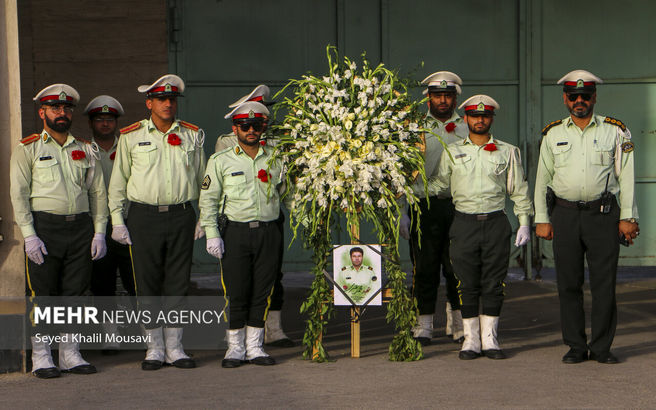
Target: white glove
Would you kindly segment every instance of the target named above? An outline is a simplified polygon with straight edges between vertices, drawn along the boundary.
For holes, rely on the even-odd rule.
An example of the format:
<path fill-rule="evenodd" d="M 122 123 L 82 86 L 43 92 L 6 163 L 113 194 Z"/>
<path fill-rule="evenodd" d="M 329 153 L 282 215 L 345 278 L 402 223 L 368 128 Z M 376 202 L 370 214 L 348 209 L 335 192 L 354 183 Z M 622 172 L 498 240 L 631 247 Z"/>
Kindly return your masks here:
<path fill-rule="evenodd" d="M 39 265 L 44 264 L 44 255 L 48 254 L 44 243 L 39 237 L 35 235 L 31 235 L 24 239 L 25 245 L 25 250 L 28 257 L 31 261 Z"/>
<path fill-rule="evenodd" d="M 411 222 L 409 217 L 407 214 L 403 214 L 401 217 L 399 232 L 402 237 L 407 240 L 411 239 L 410 238 L 410 226 Z"/>
<path fill-rule="evenodd" d="M 207 239 L 206 248 L 207 252 L 211 255 L 219 259 L 221 259 L 223 255 L 224 251 L 224 241 L 218 237 L 216 238 Z"/>
<path fill-rule="evenodd" d="M 105 238 L 105 234 L 101 233 L 95 233 L 91 245 L 91 252 L 92 260 L 97 260 L 103 258 L 107 252 L 107 248 Z"/>
<path fill-rule="evenodd" d="M 133 245 L 126 225 L 113 225 L 112 231 L 111 238 L 115 241 L 121 244 L 126 245 Z"/>
<path fill-rule="evenodd" d="M 516 237 L 515 245 L 516 247 L 520 247 L 524 245 L 530 241 L 530 230 L 529 226 L 520 226 L 517 232 Z"/>
<path fill-rule="evenodd" d="M 203 228 L 202 228 L 200 224 L 200 220 L 198 220 L 195 228 L 194 239 L 195 240 L 197 240 L 205 236 L 205 232 Z"/>

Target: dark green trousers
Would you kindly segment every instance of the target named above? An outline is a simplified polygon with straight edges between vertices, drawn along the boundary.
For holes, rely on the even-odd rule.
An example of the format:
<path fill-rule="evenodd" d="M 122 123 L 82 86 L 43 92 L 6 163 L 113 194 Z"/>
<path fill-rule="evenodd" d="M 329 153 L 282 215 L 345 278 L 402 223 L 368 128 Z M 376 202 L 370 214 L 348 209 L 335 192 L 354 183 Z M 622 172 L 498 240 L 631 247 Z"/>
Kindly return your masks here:
<path fill-rule="evenodd" d="M 460 309 L 460 304 L 457 287 L 457 280 L 454 275 L 449 256 L 449 230 L 453 221 L 454 207 L 450 198 L 440 199 L 436 197 L 429 197 L 430 207 L 428 202 L 425 198 L 420 199 L 419 205 L 421 213 L 420 221 L 421 243 L 416 228 L 416 217 L 410 209 L 408 213 L 413 223 L 411 228 L 410 249 L 410 254 L 413 265 L 413 294 L 417 300 L 419 314 L 434 314 L 437 297 L 437 293 L 440 282 L 440 271 L 444 275 L 447 288 L 447 298 L 454 310 Z"/>
<path fill-rule="evenodd" d="M 450 253 L 455 275 L 459 281 L 459 292 L 461 300 L 461 310 L 463 318 L 471 318 L 479 315 L 479 305 L 482 305 L 482 314 L 492 316 L 499 316 L 504 298 L 504 280 L 507 274 L 510 251 L 510 238 L 512 231 L 506 215 L 501 211 L 483 216 L 462 214 L 457 211 L 450 232 Z"/>
<path fill-rule="evenodd" d="M 584 281 L 584 257 L 588 264 L 590 287 L 592 298 L 590 351 L 601 357 L 609 351 L 614 338 L 617 321 L 617 314 L 615 290 L 619 249 L 619 239 L 618 226 L 620 209 L 615 201 L 609 214 L 601 214 L 598 208 L 583 210 L 566 208 L 556 205 L 551 216 L 554 233 L 553 240 L 553 248 L 560 304 L 560 310 L 563 339 L 565 344 L 579 351 L 588 351 L 585 327 L 584 301 L 582 288 Z"/>

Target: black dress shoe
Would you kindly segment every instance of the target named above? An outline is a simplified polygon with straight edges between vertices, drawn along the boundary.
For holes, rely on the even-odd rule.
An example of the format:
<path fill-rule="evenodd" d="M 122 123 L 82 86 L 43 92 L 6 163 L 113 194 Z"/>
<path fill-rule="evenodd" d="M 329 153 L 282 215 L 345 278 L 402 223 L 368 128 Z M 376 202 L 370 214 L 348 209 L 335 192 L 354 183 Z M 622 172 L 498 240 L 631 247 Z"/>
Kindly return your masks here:
<path fill-rule="evenodd" d="M 261 356 L 250 360 L 249 362 L 252 364 L 259 365 L 267 366 L 276 364 L 275 359 L 274 359 L 270 356 Z"/>
<path fill-rule="evenodd" d="M 181 368 L 185 369 L 194 368 L 196 367 L 196 364 L 194 360 L 190 358 L 182 358 L 173 362 L 171 365 L 177 368 Z"/>
<path fill-rule="evenodd" d="M 293 347 L 296 345 L 295 344 L 291 339 L 287 338 L 283 338 L 278 340 L 267 343 L 265 343 L 266 346 L 279 347 L 286 348 Z"/>
<path fill-rule="evenodd" d="M 158 360 L 145 360 L 143 361 L 142 362 L 142 370 L 148 371 L 157 370 L 161 369 L 163 365 L 163 362 Z"/>
<path fill-rule="evenodd" d="M 583 362 L 587 360 L 588 356 L 587 351 L 579 351 L 572 348 L 562 357 L 562 362 L 568 364 L 575 364 Z"/>
<path fill-rule="evenodd" d="M 619 363 L 619 360 L 610 352 L 604 353 L 606 354 L 596 355 L 597 354 L 591 352 L 590 355 L 590 360 L 595 360 L 600 363 L 607 364 L 615 364 Z"/>
<path fill-rule="evenodd" d="M 431 345 L 431 339 L 426 337 L 415 337 L 413 338 L 419 342 L 421 346 L 427 346 Z"/>
<path fill-rule="evenodd" d="M 61 371 L 65 373 L 80 374 L 92 374 L 97 373 L 97 369 L 93 365 L 89 364 L 84 364 L 72 368 L 67 370 L 63 370 Z"/>
<path fill-rule="evenodd" d="M 461 350 L 459 353 L 459 359 L 464 360 L 472 360 L 477 358 L 481 356 L 481 354 L 477 352 L 469 350 Z"/>
<path fill-rule="evenodd" d="M 39 378 L 46 379 L 59 377 L 62 375 L 61 374 L 60 370 L 56 367 L 51 367 L 47 368 L 41 368 L 36 370 L 32 372 L 35 376 Z"/>
<path fill-rule="evenodd" d="M 236 359 L 223 359 L 221 365 L 224 368 L 233 368 L 240 367 L 244 362 L 244 361 Z"/>
<path fill-rule="evenodd" d="M 502 359 L 506 359 L 506 356 L 504 352 L 500 349 L 491 349 L 487 350 L 483 350 L 481 354 L 491 359 L 499 360 Z"/>
<path fill-rule="evenodd" d="M 462 344 L 463 343 L 465 339 L 463 335 L 462 337 L 453 340 L 454 343 Z"/>

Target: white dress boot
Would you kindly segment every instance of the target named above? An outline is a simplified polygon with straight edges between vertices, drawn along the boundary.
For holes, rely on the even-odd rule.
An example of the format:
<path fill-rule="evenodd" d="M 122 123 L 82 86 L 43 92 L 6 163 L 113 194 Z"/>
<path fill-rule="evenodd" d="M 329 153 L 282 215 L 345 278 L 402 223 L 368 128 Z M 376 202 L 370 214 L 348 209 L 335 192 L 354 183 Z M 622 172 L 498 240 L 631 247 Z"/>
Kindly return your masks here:
<path fill-rule="evenodd" d="M 430 345 L 433 333 L 433 315 L 432 314 L 428 315 L 419 315 L 417 318 L 417 324 L 412 330 L 413 334 L 413 338 L 417 340 L 423 346 Z"/>
<path fill-rule="evenodd" d="M 452 319 L 453 341 L 457 343 L 461 343 L 464 341 L 464 337 L 463 322 L 462 315 L 460 310 L 452 310 L 451 315 Z"/>
<path fill-rule="evenodd" d="M 222 361 L 222 367 L 227 368 L 233 368 L 241 366 L 245 361 L 246 350 L 245 345 L 245 328 L 241 328 L 239 329 L 228 329 L 226 332 L 226 338 L 228 346 L 224 359 Z"/>
<path fill-rule="evenodd" d="M 60 371 L 54 364 L 51 353 L 50 345 L 41 339 L 37 340 L 37 337 L 31 337 L 32 351 L 31 360 L 32 358 L 32 373 L 39 378 L 54 378 L 60 376 Z"/>
<path fill-rule="evenodd" d="M 262 349 L 264 333 L 264 328 L 261 328 L 246 326 L 246 360 L 251 363 L 259 365 L 271 365 L 275 364 L 275 360 Z"/>
<path fill-rule="evenodd" d="M 96 368 L 83 359 L 79 351 L 79 343 L 73 340 L 74 334 L 69 333 L 65 334 L 63 333 L 59 335 L 63 338 L 59 344 L 59 367 L 62 372 L 68 372 L 76 374 L 91 374 L 97 372 Z"/>
<path fill-rule="evenodd" d="M 161 368 L 165 360 L 165 348 L 162 327 L 151 329 L 144 329 L 146 340 L 147 350 L 145 359 L 142 362 L 142 370 L 157 370 Z"/>
<path fill-rule="evenodd" d="M 458 357 L 463 360 L 470 360 L 479 357 L 481 352 L 480 326 L 479 317 L 472 318 L 463 318 L 463 327 L 465 340 L 464 341 L 461 350 Z"/>
<path fill-rule="evenodd" d="M 185 354 L 182 343 L 183 329 L 181 328 L 164 328 L 164 335 L 166 351 L 166 363 L 174 366 L 178 368 L 195 368 L 196 366 L 195 361 Z"/>
<path fill-rule="evenodd" d="M 446 320 L 445 333 L 448 337 L 449 336 L 453 334 L 453 328 L 452 307 L 450 303 L 451 302 L 446 302 L 446 310 L 445 308 L 446 316 Z"/>
<path fill-rule="evenodd" d="M 293 347 L 294 343 L 283 331 L 281 325 L 281 311 L 277 311 L 269 310 L 265 325 L 264 344 L 269 346 L 282 347 Z"/>
<path fill-rule="evenodd" d="M 499 317 L 495 316 L 481 315 L 480 319 L 482 346 L 482 354 L 491 359 L 506 359 L 505 355 L 498 345 L 497 336 Z"/>

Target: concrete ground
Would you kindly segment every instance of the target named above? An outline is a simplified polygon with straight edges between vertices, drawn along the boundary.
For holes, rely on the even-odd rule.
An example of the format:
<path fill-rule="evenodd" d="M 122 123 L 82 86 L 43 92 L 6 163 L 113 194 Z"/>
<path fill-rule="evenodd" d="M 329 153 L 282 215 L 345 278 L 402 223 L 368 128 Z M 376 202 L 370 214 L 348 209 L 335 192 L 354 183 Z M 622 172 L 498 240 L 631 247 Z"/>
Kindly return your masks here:
<path fill-rule="evenodd" d="M 561 340 L 557 294 L 552 270 L 542 271 L 543 281 L 523 281 L 519 272 L 511 271 L 506 289 L 507 296 L 502 315 L 499 334 L 501 343 L 509 358 L 500 362 L 482 358 L 468 362 L 460 361 L 457 356 L 458 346 L 444 336 L 444 312 L 438 311 L 433 344 L 425 349 L 425 358 L 419 362 L 397 363 L 387 360 L 387 349 L 392 337 L 392 327 L 384 322 L 385 307 L 372 307 L 367 310 L 362 322 L 362 358 L 350 358 L 350 339 L 346 308 L 339 308 L 337 316 L 330 323 L 326 344 L 334 362 L 318 364 L 301 359 L 301 347 L 266 349 L 280 364 L 266 367 L 247 365 L 237 369 L 223 369 L 219 367 L 224 351 L 192 351 L 199 367 L 191 370 L 167 368 L 154 372 L 145 372 L 140 369 L 143 351 L 131 351 L 107 358 L 95 351 L 85 353 L 85 357 L 99 368 L 99 374 L 86 376 L 68 375 L 52 380 L 40 380 L 28 374 L 0 374 L 0 396 L 5 407 L 20 408 L 432 408 L 656 408 L 656 268 L 621 268 L 618 278 L 619 323 L 613 350 L 622 362 L 616 365 L 604 365 L 593 361 L 571 366 L 561 363 L 560 358 L 567 350 Z M 283 312 L 285 330 L 298 343 L 302 339 L 304 323 L 297 311 L 309 285 L 307 274 L 293 273 L 286 276 L 286 302 Z M 200 288 L 213 288 L 214 278 L 197 277 L 196 282 Z M 440 288 L 439 307 L 445 301 Z M 589 308 L 589 292 L 585 297 Z"/>

